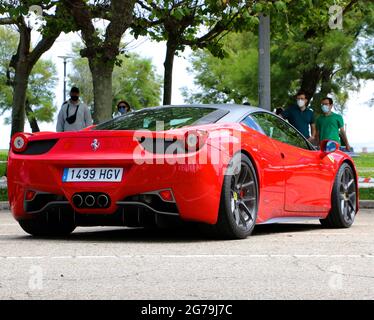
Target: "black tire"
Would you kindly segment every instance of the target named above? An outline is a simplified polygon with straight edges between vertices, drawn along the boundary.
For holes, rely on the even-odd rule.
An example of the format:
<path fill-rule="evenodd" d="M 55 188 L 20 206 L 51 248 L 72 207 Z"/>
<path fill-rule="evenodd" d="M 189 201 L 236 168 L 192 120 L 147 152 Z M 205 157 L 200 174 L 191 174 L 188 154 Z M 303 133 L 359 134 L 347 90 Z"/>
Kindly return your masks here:
<path fill-rule="evenodd" d="M 349 228 L 353 224 L 357 210 L 357 200 L 356 196 L 357 190 L 354 172 L 350 165 L 347 163 L 343 163 L 339 169 L 335 179 L 331 197 L 331 209 L 326 219 L 321 219 L 320 222 L 323 226 L 330 228 Z"/>
<path fill-rule="evenodd" d="M 232 239 L 243 239 L 249 236 L 253 232 L 257 217 L 259 192 L 258 189 L 258 183 L 255 169 L 251 161 L 246 155 L 238 153 L 233 158 L 230 163 L 228 170 L 225 176 L 222 188 L 218 220 L 215 226 L 216 231 L 220 237 Z"/>
<path fill-rule="evenodd" d="M 34 236 L 43 237 L 59 237 L 68 235 L 73 232 L 76 227 L 74 221 L 74 217 L 71 215 L 66 216 L 54 215 L 49 215 L 47 213 L 30 219 L 24 220 L 20 220 L 19 223 L 22 229 L 27 233 Z"/>

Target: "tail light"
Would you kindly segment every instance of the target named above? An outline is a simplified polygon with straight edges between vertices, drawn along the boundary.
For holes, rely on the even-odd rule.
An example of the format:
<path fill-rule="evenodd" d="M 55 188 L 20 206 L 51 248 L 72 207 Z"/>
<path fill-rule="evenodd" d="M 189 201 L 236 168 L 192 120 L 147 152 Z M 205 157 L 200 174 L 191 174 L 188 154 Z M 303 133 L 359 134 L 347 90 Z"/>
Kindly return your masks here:
<path fill-rule="evenodd" d="M 25 199 L 26 201 L 30 201 L 33 200 L 36 194 L 36 192 L 32 190 L 27 190 L 25 194 Z"/>
<path fill-rule="evenodd" d="M 208 132 L 204 130 L 194 130 L 186 132 L 185 137 L 185 147 L 186 151 L 190 151 L 190 152 L 194 151 L 198 151 L 205 143 L 208 137 Z"/>
<path fill-rule="evenodd" d="M 28 138 L 26 134 L 22 133 L 16 133 L 12 138 L 11 143 L 11 147 L 14 152 L 18 153 L 22 152 L 27 148 L 28 142 Z"/>
<path fill-rule="evenodd" d="M 169 202 L 174 202 L 174 198 L 171 190 L 161 190 L 163 191 L 159 191 L 159 195 L 161 196 L 162 200 Z"/>

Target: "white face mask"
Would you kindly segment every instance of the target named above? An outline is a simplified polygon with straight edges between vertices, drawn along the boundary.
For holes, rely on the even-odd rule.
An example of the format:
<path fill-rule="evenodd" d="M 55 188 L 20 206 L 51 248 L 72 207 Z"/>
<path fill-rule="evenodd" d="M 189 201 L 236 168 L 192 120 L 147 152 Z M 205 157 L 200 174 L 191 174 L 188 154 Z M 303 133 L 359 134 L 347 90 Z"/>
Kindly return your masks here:
<path fill-rule="evenodd" d="M 297 104 L 300 108 L 304 107 L 305 103 L 306 102 L 302 99 L 297 99 Z"/>
<path fill-rule="evenodd" d="M 321 107 L 322 111 L 325 113 L 329 113 L 330 111 L 330 107 L 327 105 L 322 104 Z"/>

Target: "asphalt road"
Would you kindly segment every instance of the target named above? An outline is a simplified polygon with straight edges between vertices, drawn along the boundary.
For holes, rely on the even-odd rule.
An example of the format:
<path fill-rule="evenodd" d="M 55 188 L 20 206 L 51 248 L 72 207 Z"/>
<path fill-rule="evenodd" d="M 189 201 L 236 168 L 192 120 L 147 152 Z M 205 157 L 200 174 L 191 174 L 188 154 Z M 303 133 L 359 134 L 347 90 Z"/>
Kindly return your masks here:
<path fill-rule="evenodd" d="M 318 223 L 257 226 L 254 235 L 245 240 L 231 241 L 210 240 L 191 230 L 176 231 L 108 228 L 79 228 L 69 237 L 61 239 L 35 239 L 24 233 L 8 212 L 0 212 L 0 299 L 374 299 L 374 210 L 361 210 L 352 228 L 335 230 L 322 229 Z"/>

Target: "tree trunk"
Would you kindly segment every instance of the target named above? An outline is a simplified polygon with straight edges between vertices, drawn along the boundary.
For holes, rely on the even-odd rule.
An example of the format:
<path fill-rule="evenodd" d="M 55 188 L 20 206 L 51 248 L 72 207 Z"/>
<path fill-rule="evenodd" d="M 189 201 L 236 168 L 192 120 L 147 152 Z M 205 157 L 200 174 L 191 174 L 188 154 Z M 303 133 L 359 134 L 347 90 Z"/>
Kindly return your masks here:
<path fill-rule="evenodd" d="M 319 81 L 320 83 L 321 75 L 321 69 L 317 66 L 312 69 L 308 70 L 305 70 L 302 76 L 301 87 L 300 89 L 305 92 L 306 96 L 309 102 L 316 92 Z"/>
<path fill-rule="evenodd" d="M 320 104 L 322 99 L 328 95 L 331 91 L 332 87 L 331 86 L 331 81 L 332 69 L 324 67 L 322 67 L 320 74 L 320 88 L 319 92 L 315 93 L 313 96 L 313 102 L 312 106 L 314 110 L 317 114 L 318 114 L 322 113 Z"/>
<path fill-rule="evenodd" d="M 167 46 L 166 55 L 164 63 L 164 82 L 163 101 L 163 105 L 170 105 L 171 103 L 172 91 L 172 86 L 173 68 L 174 58 L 176 50 L 176 46 L 172 41 L 168 40 L 167 42 Z"/>
<path fill-rule="evenodd" d="M 20 36 L 16 55 L 11 56 L 10 67 L 14 68 L 15 73 L 14 78 L 12 83 L 13 89 L 12 114 L 11 136 L 18 132 L 24 132 L 25 110 L 25 106 L 29 75 L 31 70 L 29 66 L 28 56 L 30 52 L 31 40 L 31 29 L 26 26 L 23 19 L 19 19 L 18 27 Z"/>
<path fill-rule="evenodd" d="M 22 65 L 17 67 L 15 74 L 13 86 L 14 89 L 13 94 L 12 115 L 11 136 L 18 132 L 24 132 L 25 113 L 25 109 L 26 95 L 28 83 L 29 73 L 26 66 Z"/>
<path fill-rule="evenodd" d="M 33 133 L 36 132 L 40 132 L 40 128 L 39 127 L 33 111 L 27 100 L 26 101 L 25 107 L 26 115 L 27 117 L 31 128 Z"/>
<path fill-rule="evenodd" d="M 322 96 L 321 98 L 325 97 L 326 96 L 330 93 L 331 93 L 332 88 L 332 84 L 331 82 L 332 78 L 331 78 L 333 70 L 330 68 L 328 68 L 324 67 L 321 74 L 321 88 L 320 92 Z"/>
<path fill-rule="evenodd" d="M 25 109 L 28 81 L 32 69 L 43 53 L 50 49 L 54 42 L 61 32 L 57 30 L 49 30 L 48 34 L 43 36 L 36 45 L 32 51 L 31 48 L 31 28 L 28 27 L 21 15 L 17 20 L 16 24 L 19 32 L 19 40 L 17 52 L 12 58 L 9 65 L 11 67 L 15 70 L 14 80 L 11 82 L 13 87 L 12 117 L 11 136 L 18 132 L 24 132 L 25 114 Z M 61 9 L 56 9 L 56 14 Z"/>
<path fill-rule="evenodd" d="M 107 6 L 103 12 L 109 23 L 105 31 L 105 37 L 103 40 L 99 35 L 93 23 L 93 18 L 96 18 L 95 13 L 91 6 L 88 5 L 87 1 L 81 0 L 70 0 L 68 1 L 62 1 L 72 16 L 78 30 L 80 30 L 86 48 L 81 50 L 81 56 L 88 58 L 93 81 L 94 104 L 93 117 L 94 123 L 98 123 L 110 119 L 112 114 L 112 74 L 115 62 L 118 55 L 122 36 L 131 24 L 133 17 L 134 0 L 115 0 L 108 2 Z"/>
<path fill-rule="evenodd" d="M 109 65 L 104 65 L 94 66 L 93 63 L 90 63 L 90 69 L 92 74 L 93 86 L 94 101 L 93 120 L 95 124 L 108 120 L 112 118 L 112 77 L 113 67 Z"/>

